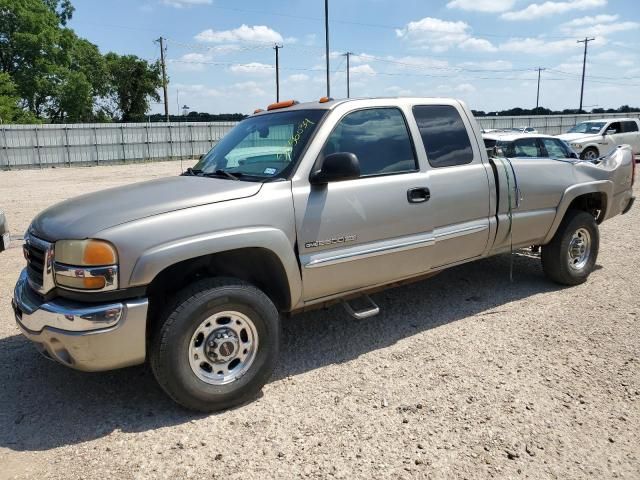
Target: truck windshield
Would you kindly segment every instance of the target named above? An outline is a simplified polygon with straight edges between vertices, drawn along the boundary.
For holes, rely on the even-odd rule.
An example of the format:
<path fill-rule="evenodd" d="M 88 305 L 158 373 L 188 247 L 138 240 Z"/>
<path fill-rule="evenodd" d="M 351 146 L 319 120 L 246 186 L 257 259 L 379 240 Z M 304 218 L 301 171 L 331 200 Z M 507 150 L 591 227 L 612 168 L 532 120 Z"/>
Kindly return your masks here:
<path fill-rule="evenodd" d="M 219 141 L 190 171 L 197 175 L 214 175 L 226 178 L 255 181 L 277 178 L 286 178 L 295 166 L 298 159 L 327 110 L 320 109 L 310 109 L 271 113 L 249 118 L 241 122 Z"/>
<path fill-rule="evenodd" d="M 578 124 L 567 132 L 570 133 L 584 133 L 595 134 L 599 133 L 604 126 L 606 122 L 584 122 Z"/>

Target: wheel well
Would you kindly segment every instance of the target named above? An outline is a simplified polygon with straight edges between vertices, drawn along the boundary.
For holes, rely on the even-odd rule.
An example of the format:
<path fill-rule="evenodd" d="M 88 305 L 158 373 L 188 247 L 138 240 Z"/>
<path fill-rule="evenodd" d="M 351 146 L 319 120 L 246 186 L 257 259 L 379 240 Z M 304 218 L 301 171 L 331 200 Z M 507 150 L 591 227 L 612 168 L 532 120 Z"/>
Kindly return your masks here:
<path fill-rule="evenodd" d="M 599 192 L 593 192 L 578 196 L 572 201 L 567 210 L 581 210 L 592 214 L 598 223 L 601 223 L 606 211 L 606 194 Z"/>
<path fill-rule="evenodd" d="M 278 257 L 272 251 L 262 248 L 244 248 L 207 255 L 186 260 L 167 267 L 158 274 L 147 288 L 147 293 L 150 300 L 150 309 L 149 318 L 153 319 L 163 310 L 175 293 L 198 279 L 206 277 L 232 277 L 247 281 L 263 291 L 274 303 L 280 312 L 291 309 L 291 301 L 287 276 L 284 268 Z"/>

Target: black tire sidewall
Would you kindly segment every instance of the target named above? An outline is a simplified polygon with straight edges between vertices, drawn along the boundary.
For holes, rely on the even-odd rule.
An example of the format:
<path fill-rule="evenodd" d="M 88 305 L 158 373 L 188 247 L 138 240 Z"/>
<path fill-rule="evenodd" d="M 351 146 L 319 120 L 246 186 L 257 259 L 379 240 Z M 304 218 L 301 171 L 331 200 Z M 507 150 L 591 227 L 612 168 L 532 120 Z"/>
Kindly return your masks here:
<path fill-rule="evenodd" d="M 242 285 L 227 285 L 203 291 L 179 304 L 161 328 L 160 335 L 163 345 L 158 354 L 156 367 L 161 369 L 159 381 L 165 390 L 179 403 L 189 408 L 208 411 L 222 409 L 245 401 L 257 394 L 271 374 L 278 356 L 280 336 L 278 315 L 276 309 L 267 297 L 256 289 Z M 255 359 L 245 374 L 237 380 L 225 385 L 211 385 L 197 377 L 190 366 L 188 354 L 190 341 L 198 326 L 211 315 L 227 310 L 236 311 L 245 315 L 253 322 L 258 336 L 258 348 Z"/>
<path fill-rule="evenodd" d="M 588 147 L 581 153 L 580 158 L 584 160 L 586 157 L 587 152 L 591 151 L 595 152 L 597 158 L 599 155 L 599 153 L 597 149 L 593 147 Z"/>
<path fill-rule="evenodd" d="M 592 215 L 583 211 L 569 211 L 549 246 L 543 247 L 543 265 L 547 274 L 556 282 L 567 285 L 576 285 L 585 282 L 595 267 L 599 250 L 599 232 L 597 224 Z M 575 270 L 569 266 L 568 258 L 569 244 L 574 233 L 581 228 L 585 228 L 591 236 L 590 256 L 583 269 Z"/>

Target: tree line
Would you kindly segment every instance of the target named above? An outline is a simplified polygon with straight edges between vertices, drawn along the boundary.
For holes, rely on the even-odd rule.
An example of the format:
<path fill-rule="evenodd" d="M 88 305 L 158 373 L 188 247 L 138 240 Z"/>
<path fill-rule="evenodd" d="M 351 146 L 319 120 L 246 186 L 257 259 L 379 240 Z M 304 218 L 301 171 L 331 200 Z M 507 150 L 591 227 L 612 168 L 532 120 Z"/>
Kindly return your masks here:
<path fill-rule="evenodd" d="M 0 0 L 0 120 L 4 123 L 58 123 L 128 121 L 143 121 L 152 101 L 161 101 L 157 91 L 162 85 L 160 62 L 149 62 L 134 55 L 102 54 L 96 45 L 78 36 L 66 24 L 73 17 L 74 8 L 69 0 Z"/>
<path fill-rule="evenodd" d="M 611 108 L 607 109 L 601 108 L 593 108 L 590 113 L 584 110 L 575 109 L 553 110 L 543 107 L 528 109 L 519 108 L 519 107 L 498 111 L 494 111 L 486 112 L 482 110 L 471 110 L 475 117 L 498 116 L 523 116 L 546 115 L 570 115 L 591 113 L 594 114 L 640 112 L 640 107 L 631 107 L 627 105 L 622 106 L 617 108 Z"/>

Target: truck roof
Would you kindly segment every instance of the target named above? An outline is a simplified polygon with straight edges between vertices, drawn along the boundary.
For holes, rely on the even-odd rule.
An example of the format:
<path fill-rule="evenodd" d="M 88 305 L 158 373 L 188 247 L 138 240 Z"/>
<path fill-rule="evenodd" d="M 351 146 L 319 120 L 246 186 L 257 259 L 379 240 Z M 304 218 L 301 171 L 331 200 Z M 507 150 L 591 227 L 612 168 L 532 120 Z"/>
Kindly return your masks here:
<path fill-rule="evenodd" d="M 368 101 L 377 101 L 400 100 L 403 102 L 414 102 L 439 100 L 446 104 L 454 104 L 461 103 L 457 100 L 449 97 L 410 97 L 388 96 L 382 97 L 366 97 L 343 99 L 331 99 L 325 102 L 315 101 L 305 102 L 286 107 L 270 110 L 255 111 L 254 115 L 262 115 L 279 111 L 305 110 L 310 109 L 317 109 L 330 110 L 342 104 L 349 103 L 364 103 Z"/>

